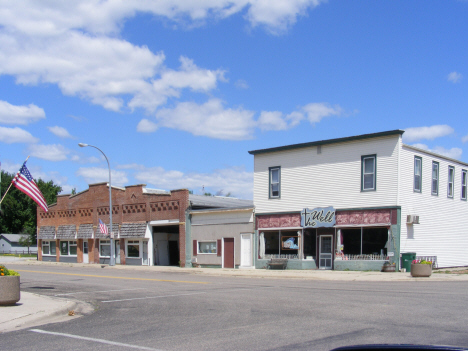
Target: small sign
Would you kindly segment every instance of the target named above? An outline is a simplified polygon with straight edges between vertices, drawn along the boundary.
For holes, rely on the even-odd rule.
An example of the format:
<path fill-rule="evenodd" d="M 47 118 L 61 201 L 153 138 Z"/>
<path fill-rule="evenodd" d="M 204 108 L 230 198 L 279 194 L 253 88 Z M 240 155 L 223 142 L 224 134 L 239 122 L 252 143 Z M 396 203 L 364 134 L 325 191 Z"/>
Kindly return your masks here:
<path fill-rule="evenodd" d="M 389 252 L 386 254 L 390 257 L 394 257 L 394 252 Z"/>
<path fill-rule="evenodd" d="M 301 213 L 301 226 L 306 228 L 309 227 L 313 228 L 324 227 L 330 227 L 334 226 L 336 222 L 335 213 L 335 209 L 331 206 L 322 208 L 320 207 L 311 210 L 305 208 Z"/>
<path fill-rule="evenodd" d="M 111 232 L 110 234 L 110 238 L 113 239 L 114 239 L 114 232 Z"/>

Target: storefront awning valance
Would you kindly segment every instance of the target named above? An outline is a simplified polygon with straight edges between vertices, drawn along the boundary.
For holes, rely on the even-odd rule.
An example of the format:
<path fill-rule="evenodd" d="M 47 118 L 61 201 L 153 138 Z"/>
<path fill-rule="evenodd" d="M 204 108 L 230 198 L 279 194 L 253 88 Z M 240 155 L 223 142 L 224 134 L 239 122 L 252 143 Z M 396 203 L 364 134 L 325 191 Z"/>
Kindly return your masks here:
<path fill-rule="evenodd" d="M 83 239 L 92 238 L 93 236 L 93 224 L 81 224 L 78 229 L 77 236 L 77 238 Z"/>
<path fill-rule="evenodd" d="M 145 222 L 141 223 L 124 223 L 121 225 L 120 232 L 120 237 L 123 238 L 144 237 L 147 228 L 147 224 L 148 223 Z"/>
<path fill-rule="evenodd" d="M 57 239 L 74 239 L 76 234 L 76 226 L 74 225 L 61 225 L 63 226 L 58 226 L 57 231 Z"/>
<path fill-rule="evenodd" d="M 109 222 L 104 224 L 107 226 L 109 234 L 107 235 L 101 232 L 98 225 L 97 227 L 95 235 L 96 238 L 105 239 L 109 239 L 110 237 L 110 230 L 111 230 Z M 114 232 L 114 236 L 115 240 L 118 236 L 119 230 L 119 224 L 117 223 L 113 223 L 113 226 L 112 231 Z"/>
<path fill-rule="evenodd" d="M 38 239 L 55 239 L 55 227 L 53 226 L 42 226 L 44 227 L 40 227 L 39 232 L 37 236 Z"/>

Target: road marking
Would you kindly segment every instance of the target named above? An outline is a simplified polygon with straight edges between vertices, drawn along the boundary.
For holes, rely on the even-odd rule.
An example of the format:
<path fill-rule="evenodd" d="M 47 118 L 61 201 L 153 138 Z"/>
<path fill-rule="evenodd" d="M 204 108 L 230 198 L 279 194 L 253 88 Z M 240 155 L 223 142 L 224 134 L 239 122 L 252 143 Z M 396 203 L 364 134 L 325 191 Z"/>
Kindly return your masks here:
<path fill-rule="evenodd" d="M 71 273 L 49 272 L 42 271 L 26 270 L 17 270 L 15 271 L 22 272 L 28 272 L 46 274 L 66 275 L 73 276 L 80 276 L 85 277 L 104 278 L 113 279 L 134 280 L 147 281 L 170 282 L 180 283 L 197 284 L 211 284 L 207 282 L 186 281 L 170 280 L 158 279 L 146 278 L 124 277 L 103 276 L 99 275 L 76 274 Z"/>
<path fill-rule="evenodd" d="M 38 329 L 30 329 L 30 331 L 38 333 L 45 334 L 60 336 L 72 338 L 89 341 L 97 342 L 110 345 L 121 346 L 129 348 L 133 348 L 142 350 L 161 351 L 163 350 L 161 350 L 147 347 L 117 342 L 94 338 L 79 336 L 70 334 L 54 332 L 51 332 Z"/>
<path fill-rule="evenodd" d="M 196 293 L 181 294 L 171 295 L 167 295 L 155 296 L 145 297 L 135 298 L 123 299 L 115 300 L 101 301 L 101 303 L 119 302 L 126 301 L 140 300 L 147 299 L 161 298 L 168 297 L 186 296 L 193 295 L 204 294 L 207 292 L 198 292 Z"/>
<path fill-rule="evenodd" d="M 99 293 L 112 292 L 125 291 L 132 290 L 130 291 L 137 290 L 147 290 L 144 288 L 136 288 L 132 289 L 121 289 L 115 290 L 97 291 L 84 291 L 71 293 L 59 294 L 53 295 L 56 296 L 64 296 L 77 294 L 86 293 Z"/>

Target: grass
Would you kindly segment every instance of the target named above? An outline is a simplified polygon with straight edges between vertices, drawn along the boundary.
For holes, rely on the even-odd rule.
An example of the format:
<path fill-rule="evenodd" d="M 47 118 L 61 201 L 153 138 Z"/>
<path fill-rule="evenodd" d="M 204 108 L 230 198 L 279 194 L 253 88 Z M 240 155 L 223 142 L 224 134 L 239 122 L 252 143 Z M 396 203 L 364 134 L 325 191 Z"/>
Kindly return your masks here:
<path fill-rule="evenodd" d="M 37 257 L 37 254 L 31 254 L 33 253 L 27 254 L 28 253 L 22 254 L 23 253 L 19 254 L 6 254 L 0 253 L 0 256 L 4 256 L 19 257 Z"/>

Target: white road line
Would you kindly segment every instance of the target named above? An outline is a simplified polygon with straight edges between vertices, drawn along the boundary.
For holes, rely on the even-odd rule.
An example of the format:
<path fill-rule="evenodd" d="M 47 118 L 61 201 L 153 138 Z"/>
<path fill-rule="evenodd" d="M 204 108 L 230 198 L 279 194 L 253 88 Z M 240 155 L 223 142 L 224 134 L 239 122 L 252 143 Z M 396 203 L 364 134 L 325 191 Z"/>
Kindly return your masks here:
<path fill-rule="evenodd" d="M 151 299 L 158 298 L 171 297 L 184 296 L 193 295 L 204 294 L 207 292 L 198 292 L 196 293 L 181 294 L 171 295 L 166 295 L 156 296 L 144 297 L 136 298 L 122 299 L 116 300 L 100 301 L 103 303 L 118 302 L 127 301 L 138 300 Z"/>
<path fill-rule="evenodd" d="M 87 293 L 98 293 L 113 292 L 120 291 L 137 290 L 145 290 L 145 288 L 135 288 L 131 289 L 121 289 L 115 290 L 97 291 L 84 291 L 71 293 L 59 294 L 53 295 L 56 296 L 62 296 L 78 294 Z"/>
<path fill-rule="evenodd" d="M 152 348 L 141 346 L 116 342 L 101 339 L 86 337 L 75 335 L 63 333 L 53 332 L 46 331 L 38 329 L 30 329 L 30 331 L 38 333 L 53 335 L 67 337 L 82 340 L 97 342 L 110 345 L 120 346 L 124 347 L 137 349 L 144 350 L 159 351 L 163 351 L 161 350 Z"/>

